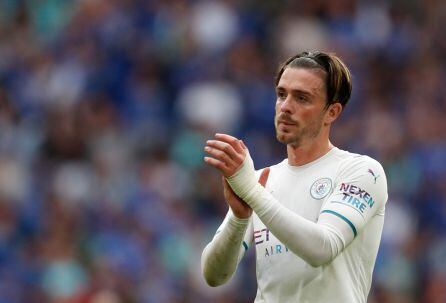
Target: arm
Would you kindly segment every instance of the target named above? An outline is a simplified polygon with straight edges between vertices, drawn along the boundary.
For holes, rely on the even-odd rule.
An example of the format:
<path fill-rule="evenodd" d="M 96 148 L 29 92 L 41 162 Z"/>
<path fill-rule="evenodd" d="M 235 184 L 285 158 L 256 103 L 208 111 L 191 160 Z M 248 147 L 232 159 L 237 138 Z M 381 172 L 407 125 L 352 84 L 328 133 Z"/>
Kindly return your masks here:
<path fill-rule="evenodd" d="M 222 224 L 218 229 L 216 234 L 211 242 L 207 245 L 203 251 L 201 259 L 201 264 L 204 278 L 208 284 L 213 287 L 221 285 L 228 281 L 235 271 L 248 246 L 252 237 L 252 232 L 251 228 L 247 231 L 250 220 L 250 218 L 240 219 L 234 216 L 230 208 Z"/>
<path fill-rule="evenodd" d="M 294 253 L 311 265 L 315 267 L 328 263 L 336 257 L 345 247 L 341 236 L 337 234 L 334 230 L 323 224 L 323 217 L 316 223 L 306 219 L 288 209 L 281 204 L 268 192 L 257 187 L 253 187 L 250 192 L 246 193 L 243 198 L 253 209 L 261 220 L 276 237 Z M 236 176 L 228 178 L 235 191 L 241 191 L 237 186 L 240 181 Z M 349 230 L 344 230 L 347 232 L 343 235 L 353 240 L 353 236 L 350 237 Z M 338 226 L 341 230 L 344 226 L 340 224 Z M 334 218 L 328 217 L 324 218 L 329 220 Z M 237 176 L 242 176 L 242 173 Z M 334 224 L 339 223 L 335 221 Z"/>
<path fill-rule="evenodd" d="M 332 193 L 322 208 L 317 222 L 310 221 L 291 211 L 282 205 L 269 193 L 263 188 L 259 187 L 252 182 L 252 175 L 254 170 L 252 161 L 248 154 L 239 170 L 233 175 L 227 178 L 229 183 L 233 189 L 242 199 L 248 203 L 271 232 L 294 253 L 313 266 L 320 266 L 330 262 L 349 245 L 370 219 L 382 208 L 387 199 L 387 187 L 384 172 L 379 164 L 375 161 L 361 159 L 352 161 L 343 171 L 340 176 L 340 184 Z M 345 197 L 348 193 L 352 199 L 358 199 L 358 203 L 364 204 L 362 208 L 362 213 L 348 204 L 349 197 Z M 372 167 L 376 173 L 382 176 L 378 183 L 374 183 L 375 179 L 366 172 Z"/>
<path fill-rule="evenodd" d="M 206 162 L 220 170 L 226 177 L 234 192 L 248 204 L 276 237 L 294 253 L 313 266 L 319 266 L 330 262 L 346 247 L 351 243 L 357 234 L 378 211 L 383 208 L 387 198 L 387 187 L 384 172 L 379 163 L 370 161 L 362 163 L 354 162 L 342 172 L 339 181 L 345 185 L 343 189 L 338 187 L 327 200 L 320 213 L 319 219 L 316 223 L 308 220 L 291 211 L 283 206 L 270 194 L 255 182 L 255 173 L 253 163 L 245 146 L 245 152 L 240 152 L 239 140 L 227 135 L 216 134 L 217 140 L 207 141 L 210 147 L 207 151 L 213 158 L 207 157 Z M 346 188 L 347 184 L 354 184 L 355 189 L 361 188 L 362 192 L 354 194 L 358 198 L 365 199 L 363 188 L 372 194 L 367 197 L 373 196 L 374 203 L 363 209 L 364 213 L 360 214 L 346 203 L 339 203 L 344 196 L 342 190 Z M 378 184 L 372 185 L 372 178 L 366 173 L 370 165 L 383 176 Z M 240 164 L 240 157 L 244 158 Z"/>
<path fill-rule="evenodd" d="M 233 274 L 236 270 L 237 266 L 251 242 L 253 238 L 252 229 L 249 225 L 252 209 L 238 197 L 237 197 L 223 177 L 223 186 L 225 199 L 230 207 L 225 219 L 222 224 L 218 229 L 212 241 L 207 245 L 203 251 L 201 259 L 201 264 L 204 278 L 210 286 L 218 286 L 224 284 Z M 262 174 L 259 179 L 259 185 L 264 186 L 268 177 L 266 174 Z"/>

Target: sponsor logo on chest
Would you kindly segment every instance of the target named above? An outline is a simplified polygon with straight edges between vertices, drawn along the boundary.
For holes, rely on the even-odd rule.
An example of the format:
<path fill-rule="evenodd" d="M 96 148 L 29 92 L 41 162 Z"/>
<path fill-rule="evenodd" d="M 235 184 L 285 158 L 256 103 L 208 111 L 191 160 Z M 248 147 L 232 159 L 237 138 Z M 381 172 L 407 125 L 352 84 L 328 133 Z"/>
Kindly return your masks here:
<path fill-rule="evenodd" d="M 264 229 L 254 230 L 254 242 L 256 246 L 262 244 L 261 250 L 257 250 L 257 254 L 260 256 L 263 250 L 263 257 L 269 257 L 271 256 L 289 252 L 289 249 L 283 244 L 277 241 L 277 239 L 269 237 L 271 234 L 268 228 L 262 228 Z"/>

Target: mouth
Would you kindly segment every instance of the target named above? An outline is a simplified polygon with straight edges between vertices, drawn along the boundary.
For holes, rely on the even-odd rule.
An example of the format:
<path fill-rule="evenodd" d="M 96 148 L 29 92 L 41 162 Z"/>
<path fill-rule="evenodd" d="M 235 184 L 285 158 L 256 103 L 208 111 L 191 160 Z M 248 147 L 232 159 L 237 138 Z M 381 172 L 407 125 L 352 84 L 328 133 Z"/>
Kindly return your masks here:
<path fill-rule="evenodd" d="M 278 125 L 293 126 L 297 124 L 291 121 L 285 120 L 278 120 L 277 122 L 277 126 Z"/>

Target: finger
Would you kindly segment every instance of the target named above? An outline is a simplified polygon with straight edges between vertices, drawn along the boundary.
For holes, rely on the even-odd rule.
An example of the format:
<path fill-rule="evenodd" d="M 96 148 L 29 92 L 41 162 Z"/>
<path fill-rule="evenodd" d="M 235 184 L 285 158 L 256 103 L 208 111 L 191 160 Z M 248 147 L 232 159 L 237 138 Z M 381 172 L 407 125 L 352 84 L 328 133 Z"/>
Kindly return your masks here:
<path fill-rule="evenodd" d="M 228 183 L 225 177 L 223 175 L 222 177 L 222 181 L 224 189 L 225 190 L 231 193 L 233 193 L 233 191 L 229 184 Z"/>
<path fill-rule="evenodd" d="M 216 168 L 222 172 L 224 176 L 228 175 L 227 167 L 226 167 L 225 163 L 217 159 L 215 159 L 211 157 L 204 157 L 204 162 Z"/>
<path fill-rule="evenodd" d="M 234 193 L 234 192 L 227 181 L 225 177 L 222 176 L 223 189 L 232 195 L 237 198 L 238 202 L 242 204 L 245 207 L 249 207 L 250 209 L 250 206 Z M 228 200 L 227 202 L 229 202 Z"/>
<path fill-rule="evenodd" d="M 221 176 L 222 184 L 225 190 L 228 189 L 229 185 L 228 185 L 225 177 L 223 176 Z"/>
<path fill-rule="evenodd" d="M 224 176 L 222 176 L 222 178 L 223 188 L 225 192 L 225 196 L 226 194 L 233 195 L 238 198 L 238 197 L 233 191 L 229 184 Z M 227 202 L 229 202 L 228 200 Z"/>
<path fill-rule="evenodd" d="M 238 152 L 229 144 L 228 143 L 217 140 L 209 140 L 205 143 L 210 147 L 219 150 L 223 152 L 229 156 L 232 159 L 238 162 L 242 161 L 243 159 L 242 153 Z"/>
<path fill-rule="evenodd" d="M 211 156 L 225 163 L 225 165 L 229 167 L 232 166 L 237 166 L 230 156 L 224 152 L 218 149 L 207 146 L 204 149 L 204 151 L 208 153 Z"/>
<path fill-rule="evenodd" d="M 258 181 L 264 188 L 266 184 L 269 176 L 270 170 L 270 168 L 268 167 L 263 169 L 259 178 L 259 181 Z"/>
<path fill-rule="evenodd" d="M 232 146 L 232 148 L 238 152 L 239 153 L 243 153 L 244 149 L 240 142 L 240 140 L 235 137 L 231 136 L 231 135 L 216 133 L 215 136 L 215 138 L 227 143 Z"/>
<path fill-rule="evenodd" d="M 247 148 L 243 141 L 241 140 L 239 140 L 240 144 L 242 147 L 242 148 L 246 150 Z"/>

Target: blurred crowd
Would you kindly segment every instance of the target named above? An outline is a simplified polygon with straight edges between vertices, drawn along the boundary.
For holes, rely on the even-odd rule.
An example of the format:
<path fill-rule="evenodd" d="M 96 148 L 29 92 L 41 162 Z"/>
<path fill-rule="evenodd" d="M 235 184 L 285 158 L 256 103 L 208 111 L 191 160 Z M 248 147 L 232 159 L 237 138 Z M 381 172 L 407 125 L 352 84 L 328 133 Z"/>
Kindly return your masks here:
<path fill-rule="evenodd" d="M 385 226 L 369 302 L 392 303 L 446 303 L 446 92 L 444 81 L 446 74 L 446 2 L 439 0 L 406 1 L 402 0 L 377 1 L 345 0 L 327 1 L 177 0 L 1 0 L 0 5 L 0 303 L 98 303 L 253 302 L 256 288 L 253 250 L 249 252 L 229 284 L 219 288 L 207 287 L 200 274 L 200 254 L 228 210 L 222 196 L 220 176 L 202 162 L 204 142 L 216 132 L 227 132 L 242 138 L 249 147 L 257 168 L 277 163 L 286 156 L 285 149 L 274 138 L 274 78 L 277 66 L 289 56 L 303 50 L 328 50 L 338 54 L 352 70 L 354 90 L 352 98 L 340 120 L 335 123 L 332 141 L 339 148 L 372 156 L 382 163 L 388 175 L 389 195 Z"/>

